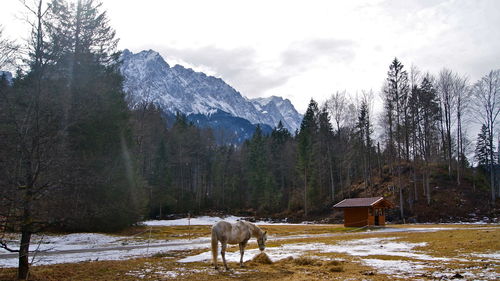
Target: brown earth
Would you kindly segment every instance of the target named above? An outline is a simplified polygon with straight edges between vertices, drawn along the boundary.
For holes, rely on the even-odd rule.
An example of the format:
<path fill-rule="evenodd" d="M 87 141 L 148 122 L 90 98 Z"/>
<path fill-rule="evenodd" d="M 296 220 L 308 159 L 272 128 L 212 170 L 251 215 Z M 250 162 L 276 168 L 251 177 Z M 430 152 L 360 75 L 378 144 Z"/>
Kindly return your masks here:
<path fill-rule="evenodd" d="M 443 222 L 447 223 L 483 221 L 488 222 L 497 222 L 500 215 L 500 200 L 496 201 L 494 206 L 491 202 L 491 192 L 486 178 L 477 171 L 475 176 L 471 169 L 466 169 L 463 173 L 461 184 L 457 186 L 456 174 L 448 175 L 448 171 L 446 166 L 436 164 L 431 166 L 430 182 L 431 196 L 431 201 L 428 206 L 424 191 L 421 172 L 417 167 L 417 181 L 413 177 L 413 166 L 409 164 L 402 164 L 401 182 L 403 187 L 403 206 L 406 222 Z M 373 176 L 371 184 L 367 189 L 363 181 L 353 185 L 344 193 L 346 198 L 384 196 L 396 205 L 395 209 L 390 210 L 387 215 L 389 220 L 393 222 L 402 222 L 399 207 L 400 202 L 397 176 L 390 176 L 388 167 L 384 167 L 382 175 Z M 336 214 L 337 220 L 343 218 L 340 214 Z"/>

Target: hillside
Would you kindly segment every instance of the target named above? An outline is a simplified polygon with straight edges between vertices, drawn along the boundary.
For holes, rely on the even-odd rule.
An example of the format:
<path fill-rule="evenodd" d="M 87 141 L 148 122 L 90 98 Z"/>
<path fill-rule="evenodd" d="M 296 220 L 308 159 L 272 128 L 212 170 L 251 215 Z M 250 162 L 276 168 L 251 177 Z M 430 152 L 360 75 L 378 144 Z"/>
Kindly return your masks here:
<path fill-rule="evenodd" d="M 468 222 L 481 221 L 498 222 L 499 212 L 498 199 L 494 207 L 490 203 L 490 190 L 484 175 L 477 171 L 475 178 L 472 169 L 466 169 L 460 185 L 456 181 L 456 174 L 449 175 L 445 166 L 435 164 L 431 166 L 430 182 L 431 198 L 430 205 L 428 205 L 424 191 L 420 170 L 417 168 L 417 181 L 414 180 L 413 169 L 409 164 L 404 164 L 402 168 L 401 182 L 403 186 L 404 214 L 406 222 L 457 222 L 461 221 Z M 387 165 L 382 172 L 372 178 L 372 185 L 366 189 L 364 182 L 359 182 L 353 185 L 344 193 L 346 197 L 360 197 L 385 196 L 397 206 L 388 212 L 388 220 L 396 222 L 401 220 L 399 204 L 399 191 L 396 187 L 398 182 L 397 176 L 391 176 Z"/>

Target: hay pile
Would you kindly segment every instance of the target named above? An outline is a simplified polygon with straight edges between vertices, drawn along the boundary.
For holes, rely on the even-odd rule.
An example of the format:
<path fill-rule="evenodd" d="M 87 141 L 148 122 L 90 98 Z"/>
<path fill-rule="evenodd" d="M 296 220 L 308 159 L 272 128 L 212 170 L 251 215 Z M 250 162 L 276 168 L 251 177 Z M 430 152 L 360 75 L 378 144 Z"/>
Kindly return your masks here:
<path fill-rule="evenodd" d="M 319 261 L 315 259 L 313 259 L 309 257 L 299 257 L 294 259 L 293 258 L 293 263 L 300 266 L 319 266 L 323 264 Z"/>
<path fill-rule="evenodd" d="M 265 252 L 260 252 L 260 253 L 253 257 L 251 261 L 252 263 L 263 264 L 272 264 L 273 262 Z"/>

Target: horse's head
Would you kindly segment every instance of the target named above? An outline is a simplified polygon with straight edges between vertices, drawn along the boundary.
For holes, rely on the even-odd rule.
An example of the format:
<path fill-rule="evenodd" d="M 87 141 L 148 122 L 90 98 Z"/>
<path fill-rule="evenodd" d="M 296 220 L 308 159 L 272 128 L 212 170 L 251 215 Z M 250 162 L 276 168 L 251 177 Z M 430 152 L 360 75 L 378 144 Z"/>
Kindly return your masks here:
<path fill-rule="evenodd" d="M 265 248 L 265 244 L 267 240 L 267 231 L 263 231 L 265 232 L 261 232 L 261 233 L 257 239 L 258 244 L 260 251 L 263 251 Z"/>

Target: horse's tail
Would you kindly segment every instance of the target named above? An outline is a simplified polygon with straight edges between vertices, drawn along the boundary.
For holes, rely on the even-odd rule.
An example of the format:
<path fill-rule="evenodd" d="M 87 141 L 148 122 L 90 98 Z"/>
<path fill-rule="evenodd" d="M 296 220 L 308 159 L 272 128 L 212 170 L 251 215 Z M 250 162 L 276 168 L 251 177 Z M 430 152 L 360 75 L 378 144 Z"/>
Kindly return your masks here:
<path fill-rule="evenodd" d="M 218 248 L 218 241 L 217 234 L 214 228 L 212 228 L 211 233 L 211 244 L 212 252 L 213 264 L 216 269 L 218 268 L 217 264 Z"/>

